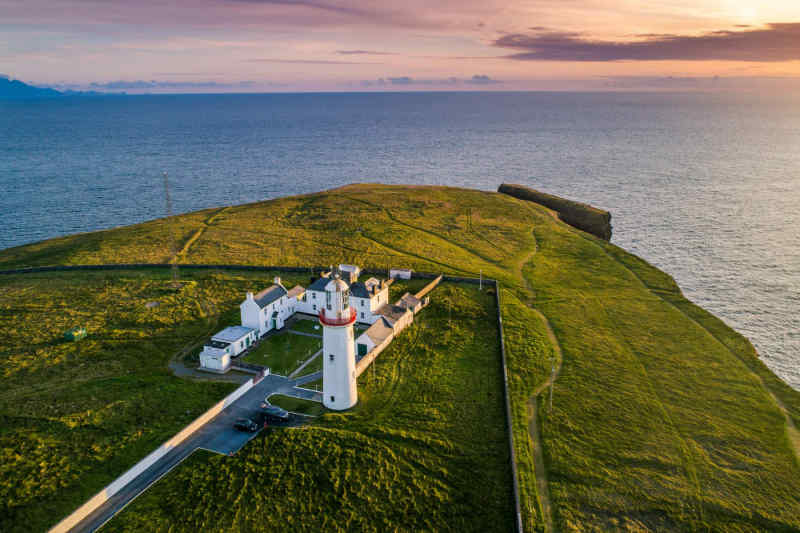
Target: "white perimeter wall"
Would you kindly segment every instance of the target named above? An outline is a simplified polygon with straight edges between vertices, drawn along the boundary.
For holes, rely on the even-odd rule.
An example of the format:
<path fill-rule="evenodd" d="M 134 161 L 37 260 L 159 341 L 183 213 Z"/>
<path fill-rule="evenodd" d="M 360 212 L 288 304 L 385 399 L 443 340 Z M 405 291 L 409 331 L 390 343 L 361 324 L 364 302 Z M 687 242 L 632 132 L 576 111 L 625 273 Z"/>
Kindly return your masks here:
<path fill-rule="evenodd" d="M 221 401 L 216 404 L 174 436 L 130 469 L 123 474 L 51 529 L 49 533 L 56 533 L 67 532 L 104 503 L 139 475 L 190 436 L 197 430 L 234 402 L 254 386 L 255 380 L 251 379 L 237 389 Z"/>

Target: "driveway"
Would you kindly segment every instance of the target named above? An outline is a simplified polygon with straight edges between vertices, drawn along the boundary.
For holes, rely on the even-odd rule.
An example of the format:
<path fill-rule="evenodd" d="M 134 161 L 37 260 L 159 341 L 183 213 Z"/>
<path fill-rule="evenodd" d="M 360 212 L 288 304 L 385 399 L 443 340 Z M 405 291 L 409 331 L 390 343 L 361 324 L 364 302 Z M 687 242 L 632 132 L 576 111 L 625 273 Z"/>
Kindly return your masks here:
<path fill-rule="evenodd" d="M 277 393 L 310 400 L 321 401 L 321 392 L 296 387 L 299 380 L 303 383 L 321 378 L 321 372 L 295 380 L 276 375 L 268 375 L 246 393 L 143 472 L 71 530 L 73 532 L 91 532 L 98 529 L 138 496 L 197 449 L 203 449 L 226 455 L 235 453 L 260 432 L 248 433 L 232 429 L 236 418 L 253 418 L 258 421 L 259 407 L 267 396 Z M 307 417 L 292 415 L 290 421 L 283 423 L 269 423 L 270 427 L 298 426 L 304 423 Z"/>

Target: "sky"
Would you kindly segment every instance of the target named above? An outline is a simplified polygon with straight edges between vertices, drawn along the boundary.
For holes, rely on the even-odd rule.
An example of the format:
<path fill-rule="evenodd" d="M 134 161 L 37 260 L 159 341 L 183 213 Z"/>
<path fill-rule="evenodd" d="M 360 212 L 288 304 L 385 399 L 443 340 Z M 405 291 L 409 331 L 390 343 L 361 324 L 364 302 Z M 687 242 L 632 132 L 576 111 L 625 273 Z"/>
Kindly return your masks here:
<path fill-rule="evenodd" d="M 66 88 L 135 92 L 177 92 L 454 89 L 467 90 L 740 87 L 789 82 L 800 88 L 800 0 L 168 0 L 0 0 L 0 74 L 31 83 Z"/>

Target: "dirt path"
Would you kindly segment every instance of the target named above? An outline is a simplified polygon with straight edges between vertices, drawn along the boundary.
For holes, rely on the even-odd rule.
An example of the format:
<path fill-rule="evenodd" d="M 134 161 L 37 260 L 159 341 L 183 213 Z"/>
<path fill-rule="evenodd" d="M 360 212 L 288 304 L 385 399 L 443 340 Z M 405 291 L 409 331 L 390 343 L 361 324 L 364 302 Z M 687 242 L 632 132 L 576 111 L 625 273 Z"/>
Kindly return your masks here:
<path fill-rule="evenodd" d="M 800 464 L 800 430 L 798 430 L 787 409 L 785 406 L 777 396 L 764 386 L 765 388 L 770 394 L 785 417 L 786 423 L 786 430 L 789 442 L 794 452 L 798 464 Z"/>
<path fill-rule="evenodd" d="M 522 282 L 522 288 L 527 298 L 523 303 L 537 315 L 545 325 L 548 339 L 553 349 L 554 362 L 553 370 L 546 380 L 538 386 L 530 397 L 527 404 L 527 410 L 529 418 L 528 430 L 534 445 L 533 453 L 535 476 L 544 527 L 547 533 L 555 531 L 552 514 L 552 506 L 550 498 L 548 478 L 543 456 L 543 447 L 538 425 L 538 397 L 552 387 L 560 374 L 563 358 L 560 344 L 546 316 L 532 304 L 535 294 L 534 290 L 524 273 L 524 268 L 538 252 L 538 243 L 534 232 L 534 246 L 531 251 L 522 257 L 515 266 L 516 277 Z"/>
<path fill-rule="evenodd" d="M 530 418 L 528 428 L 530 434 L 534 442 L 534 464 L 536 475 L 537 488 L 541 504 L 543 519 L 546 532 L 555 532 L 552 515 L 552 508 L 549 491 L 549 484 L 543 456 L 543 448 L 538 426 L 538 405 L 537 398 L 553 386 L 560 374 L 563 358 L 562 351 L 558 340 L 553 331 L 550 323 L 546 316 L 537 309 L 532 308 L 546 326 L 548 339 L 553 348 L 554 364 L 554 369 L 550 376 L 535 389 L 528 402 L 528 411 Z"/>
<path fill-rule="evenodd" d="M 183 260 L 191 247 L 202 235 L 209 226 L 213 223 L 215 219 L 225 211 L 229 209 L 229 207 L 222 207 L 209 216 L 203 223 L 203 226 L 196 230 L 186 242 L 180 251 L 177 252 L 170 262 L 171 263 L 178 263 Z"/>

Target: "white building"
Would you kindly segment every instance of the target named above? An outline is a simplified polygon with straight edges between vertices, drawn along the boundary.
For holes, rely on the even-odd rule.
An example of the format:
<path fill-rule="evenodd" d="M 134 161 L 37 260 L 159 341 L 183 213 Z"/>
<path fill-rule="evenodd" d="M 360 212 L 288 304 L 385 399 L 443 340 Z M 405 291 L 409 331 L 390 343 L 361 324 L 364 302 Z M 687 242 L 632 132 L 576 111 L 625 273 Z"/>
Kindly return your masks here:
<path fill-rule="evenodd" d="M 424 299 L 422 300 L 411 294 L 411 293 L 406 292 L 396 304 L 409 310 L 414 314 L 420 311 L 427 303 Z"/>
<path fill-rule="evenodd" d="M 350 285 L 350 296 L 351 304 L 357 314 L 356 320 L 360 323 L 373 324 L 379 317 L 378 310 L 384 305 L 388 303 L 389 295 L 389 283 L 377 279 L 373 277 L 364 282 L 356 282 Z"/>
<path fill-rule="evenodd" d="M 361 273 L 361 268 L 355 265 L 345 264 L 339 264 L 338 269 L 340 273 L 340 277 L 348 283 L 349 285 L 357 281 Z"/>
<path fill-rule="evenodd" d="M 317 316 L 322 309 L 325 301 L 325 288 L 330 280 L 330 273 L 322 273 L 320 277 L 310 284 L 306 289 L 304 297 L 299 301 L 297 311 L 311 315 Z"/>
<path fill-rule="evenodd" d="M 290 291 L 286 290 L 279 277 L 276 277 L 272 286 L 256 294 L 248 292 L 245 301 L 240 305 L 241 321 L 243 326 L 257 330 L 259 337 L 274 329 L 283 329 L 286 320 L 296 312 L 300 310 L 303 291 L 302 287 L 297 286 Z"/>
<path fill-rule="evenodd" d="M 412 275 L 412 270 L 408 269 L 389 269 L 389 277 L 392 279 L 403 279 L 407 280 L 411 279 Z"/>
<path fill-rule="evenodd" d="M 378 314 L 390 324 L 396 334 L 398 333 L 413 323 L 414 315 L 412 311 L 398 303 L 394 304 L 385 304 L 378 310 Z"/>
<path fill-rule="evenodd" d="M 202 368 L 219 372 L 226 372 L 230 365 L 231 358 L 237 356 L 255 342 L 256 338 L 256 330 L 248 327 L 238 326 L 233 326 L 224 329 L 216 334 L 204 345 L 203 350 L 200 354 L 200 363 Z"/>
<path fill-rule="evenodd" d="M 318 317 L 323 329 L 323 403 L 328 409 L 339 410 L 347 409 L 357 404 L 357 387 L 355 365 L 355 352 L 353 326 L 356 319 L 354 310 L 350 305 L 348 284 L 336 275 L 325 286 L 325 297 L 322 311 Z"/>
<path fill-rule="evenodd" d="M 357 356 L 360 358 L 365 356 L 378 347 L 386 346 L 394 338 L 394 331 L 391 324 L 383 317 L 379 317 L 373 324 L 356 339 Z"/>

